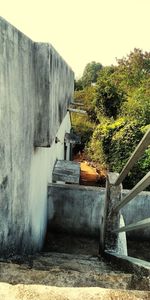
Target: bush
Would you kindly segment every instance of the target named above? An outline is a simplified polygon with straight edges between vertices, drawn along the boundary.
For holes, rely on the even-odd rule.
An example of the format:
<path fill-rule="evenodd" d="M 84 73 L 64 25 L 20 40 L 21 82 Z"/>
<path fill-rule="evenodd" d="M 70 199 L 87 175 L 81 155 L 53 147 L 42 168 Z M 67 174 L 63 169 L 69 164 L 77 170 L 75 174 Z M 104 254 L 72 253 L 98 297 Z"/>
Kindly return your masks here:
<path fill-rule="evenodd" d="M 105 120 L 105 123 L 98 125 L 94 131 L 91 141 L 89 142 L 87 151 L 91 158 L 91 159 L 108 167 L 109 165 L 109 170 L 113 172 L 121 172 L 122 168 L 123 168 L 133 152 L 143 136 L 144 133 L 147 128 L 141 126 L 136 120 L 128 122 L 127 118 L 119 118 L 114 122 L 110 122 L 110 120 Z M 134 185 L 149 171 L 150 161 L 150 149 L 148 148 L 145 153 L 142 157 L 132 169 L 132 170 L 124 181 L 124 188 L 130 188 Z"/>
<path fill-rule="evenodd" d="M 93 133 L 95 126 L 95 124 L 89 121 L 88 116 L 81 115 L 72 113 L 71 115 L 72 125 L 74 132 L 81 137 L 81 142 L 83 145 L 83 149 L 85 146 L 89 141 Z"/>

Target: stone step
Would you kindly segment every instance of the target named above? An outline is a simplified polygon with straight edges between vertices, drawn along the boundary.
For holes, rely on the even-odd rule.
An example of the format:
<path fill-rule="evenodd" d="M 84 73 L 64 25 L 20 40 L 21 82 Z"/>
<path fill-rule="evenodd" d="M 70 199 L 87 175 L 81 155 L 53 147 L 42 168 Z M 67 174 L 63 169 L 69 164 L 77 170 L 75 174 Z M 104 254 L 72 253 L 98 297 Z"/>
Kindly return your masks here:
<path fill-rule="evenodd" d="M 99 300 L 103 300 L 105 299 L 110 300 L 114 300 L 118 299 L 123 300 L 146 300 L 150 299 L 150 292 L 146 291 L 139 291 L 123 290 L 107 289 L 95 287 L 93 288 L 66 288 L 54 287 L 42 285 L 24 285 L 20 284 L 15 286 L 5 283 L 0 283 L 0 299 L 7 300 L 45 300 Z"/>
<path fill-rule="evenodd" d="M 87 299 L 92 300 L 110 299 L 111 300 L 121 299 L 123 300 L 150 299 L 150 293 L 149 278 L 137 278 L 134 274 L 121 272 L 115 269 L 113 265 L 96 256 L 73 253 L 75 254 L 52 252 L 44 252 L 38 254 L 26 257 L 18 256 L 11 257 L 11 259 L 1 259 L 0 264 L 0 299 L 7 300 L 50 300 L 76 300 L 78 299 L 83 300 Z"/>
<path fill-rule="evenodd" d="M 95 256 L 86 255 L 82 255 L 63 253 L 48 253 L 44 252 L 34 256 L 28 256 L 28 258 L 15 257 L 10 260 L 0 262 L 0 282 L 3 282 L 11 284 L 37 284 L 49 286 L 66 287 L 97 287 L 113 289 L 120 289 L 125 290 L 132 289 L 133 285 L 135 289 L 148 289 L 148 279 L 144 278 L 140 279 L 140 283 L 139 285 L 139 280 L 135 279 L 134 274 L 125 273 L 118 271 L 114 271 L 114 266 L 106 262 L 102 259 Z M 141 283 L 142 281 L 145 284 L 142 288 Z"/>

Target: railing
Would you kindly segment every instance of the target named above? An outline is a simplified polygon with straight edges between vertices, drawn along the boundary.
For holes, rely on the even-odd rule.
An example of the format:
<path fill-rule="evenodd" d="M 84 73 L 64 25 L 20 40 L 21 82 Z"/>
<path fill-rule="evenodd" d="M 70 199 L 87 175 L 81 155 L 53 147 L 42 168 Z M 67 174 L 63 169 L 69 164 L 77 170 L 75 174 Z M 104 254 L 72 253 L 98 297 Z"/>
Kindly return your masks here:
<path fill-rule="evenodd" d="M 150 142 L 150 128 L 143 137 L 141 141 L 133 153 L 131 157 L 125 166 L 117 179 L 115 183 L 115 185 L 119 185 L 125 178 L 127 174 L 128 174 L 132 167 L 142 155 L 148 146 L 149 146 Z"/>
<path fill-rule="evenodd" d="M 150 185 L 150 171 L 146 174 L 138 184 L 134 186 L 132 190 L 122 199 L 122 193 L 121 195 L 122 186 L 122 182 L 125 178 L 134 165 L 142 155 L 147 148 L 150 144 L 150 128 L 144 136 L 120 174 L 114 174 L 112 173 L 108 174 L 106 185 L 106 198 L 103 218 L 101 226 L 101 236 L 100 245 L 103 253 L 104 252 L 110 251 L 117 252 L 118 238 L 120 232 L 125 232 L 133 230 L 136 230 L 150 226 L 150 218 L 144 219 L 138 222 L 136 222 L 126 226 L 120 226 L 120 214 L 121 216 L 120 210 L 128 203 L 137 195 L 147 187 Z"/>

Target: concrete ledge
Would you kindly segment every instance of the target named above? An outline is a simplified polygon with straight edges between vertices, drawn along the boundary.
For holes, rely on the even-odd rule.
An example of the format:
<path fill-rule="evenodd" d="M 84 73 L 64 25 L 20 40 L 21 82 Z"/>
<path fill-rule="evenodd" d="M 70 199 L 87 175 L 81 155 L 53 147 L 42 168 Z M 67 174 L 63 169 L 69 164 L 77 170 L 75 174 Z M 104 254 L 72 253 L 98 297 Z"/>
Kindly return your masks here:
<path fill-rule="evenodd" d="M 111 261 L 112 263 L 114 262 L 115 264 L 116 262 L 119 267 L 119 269 L 122 268 L 125 272 L 125 270 L 129 272 L 133 272 L 135 273 L 142 278 L 142 276 L 149 276 L 150 274 L 150 263 L 146 261 L 142 260 L 132 257 L 118 254 L 114 252 L 109 251 L 105 251 L 105 257 Z"/>
<path fill-rule="evenodd" d="M 105 188 L 92 186 L 87 186 L 75 184 L 61 184 L 53 183 L 49 183 L 48 186 L 48 194 L 51 193 L 50 190 L 53 186 L 53 188 L 59 187 L 60 188 L 64 188 L 66 190 L 70 190 L 74 189 L 75 190 L 86 191 L 101 192 L 104 194 L 105 194 Z"/>

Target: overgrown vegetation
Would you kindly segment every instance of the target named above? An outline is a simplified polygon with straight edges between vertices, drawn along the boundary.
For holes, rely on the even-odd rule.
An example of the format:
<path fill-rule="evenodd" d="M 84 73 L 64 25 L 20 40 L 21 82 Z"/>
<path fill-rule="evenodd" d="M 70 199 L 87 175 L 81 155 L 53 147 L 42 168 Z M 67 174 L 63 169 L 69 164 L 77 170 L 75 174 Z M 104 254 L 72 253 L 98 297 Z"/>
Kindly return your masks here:
<path fill-rule="evenodd" d="M 76 82 L 75 101 L 84 103 L 87 112 L 87 116 L 73 116 L 73 125 L 75 129 L 81 136 L 85 147 L 85 151 L 89 159 L 112 171 L 120 172 L 123 167 L 137 145 L 146 131 L 150 126 L 150 53 L 141 51 L 140 49 L 135 49 L 128 56 L 117 61 L 117 66 L 112 66 L 102 67 L 102 65 L 94 62 L 88 64 L 85 69 L 82 78 Z M 124 187 L 130 188 L 149 171 L 150 165 L 150 148 L 148 148 L 143 156 L 134 167 L 124 182 Z"/>

